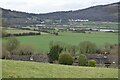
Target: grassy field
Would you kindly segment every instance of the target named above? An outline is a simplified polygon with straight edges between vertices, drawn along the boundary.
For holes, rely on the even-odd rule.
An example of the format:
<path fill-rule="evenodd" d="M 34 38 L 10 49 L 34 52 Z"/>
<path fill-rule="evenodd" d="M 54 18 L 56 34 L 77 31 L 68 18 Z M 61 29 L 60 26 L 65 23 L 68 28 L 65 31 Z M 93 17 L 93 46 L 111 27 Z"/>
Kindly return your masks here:
<path fill-rule="evenodd" d="M 118 76 L 118 69 L 106 68 L 102 68 L 86 67 L 72 66 L 62 65 L 54 64 L 44 63 L 34 62 L 18 61 L 3 60 L 2 62 L 2 66 L 3 70 L 2 72 L 3 78 L 117 78 Z"/>
<path fill-rule="evenodd" d="M 99 33 L 101 32 L 95 33 L 90 33 L 92 34 L 84 33 L 86 34 L 82 33 L 78 33 L 66 32 L 62 32 L 64 33 L 59 33 L 59 36 L 52 35 L 50 34 L 46 34 L 48 35 L 44 34 L 39 36 L 27 36 L 17 37 L 21 44 L 29 44 L 33 46 L 33 48 L 35 48 L 37 50 L 46 52 L 49 51 L 49 43 L 52 41 L 58 41 L 62 42 L 66 44 L 77 45 L 81 42 L 84 41 L 90 41 L 94 43 L 98 46 L 102 46 L 106 44 L 106 43 L 113 44 L 117 43 L 118 41 L 118 37 L 116 33 Z"/>
<path fill-rule="evenodd" d="M 4 30 L 8 33 L 14 34 L 23 33 L 27 33 L 31 32 L 38 33 L 38 31 L 26 30 L 14 29 L 6 29 L 8 30 Z M 41 34 L 46 34 L 48 33 L 41 32 Z"/>
<path fill-rule="evenodd" d="M 36 31 L 24 30 L 20 30 L 14 29 L 16 30 L 6 30 L 7 33 L 13 33 L 11 34 L 20 33 L 27 33 L 32 32 L 39 33 Z"/>

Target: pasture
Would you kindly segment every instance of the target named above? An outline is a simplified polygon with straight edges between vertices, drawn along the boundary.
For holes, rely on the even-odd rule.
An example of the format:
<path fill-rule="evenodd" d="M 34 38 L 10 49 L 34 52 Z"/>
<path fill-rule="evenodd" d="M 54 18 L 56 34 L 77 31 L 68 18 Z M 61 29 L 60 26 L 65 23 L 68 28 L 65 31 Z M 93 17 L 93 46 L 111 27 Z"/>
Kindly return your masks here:
<path fill-rule="evenodd" d="M 89 67 L 73 66 L 61 65 L 57 64 L 41 63 L 35 62 L 19 61 L 6 60 L 2 60 L 2 77 L 5 78 L 118 78 L 118 69 L 106 68 Z"/>
<path fill-rule="evenodd" d="M 38 33 L 38 31 L 26 30 L 14 29 L 6 29 L 8 30 L 4 30 L 8 33 L 13 34 L 26 33 L 33 32 L 34 33 Z M 41 32 L 41 34 L 46 34 L 48 33 Z"/>
<path fill-rule="evenodd" d="M 32 45 L 34 49 L 45 52 L 49 51 L 49 45 L 51 41 L 56 42 L 56 41 L 66 43 L 64 44 L 73 45 L 78 45 L 80 42 L 85 41 L 90 41 L 94 43 L 99 47 L 101 47 L 105 45 L 106 43 L 109 44 L 117 44 L 118 40 L 118 35 L 115 33 L 110 33 L 96 32 L 90 33 L 92 34 L 86 33 L 80 33 L 64 32 L 60 32 L 58 36 L 53 35 L 49 34 L 45 34 L 38 36 L 25 36 L 17 37 L 17 38 L 20 42 L 22 44 L 28 44 Z"/>
<path fill-rule="evenodd" d="M 14 29 L 16 30 L 6 30 L 7 33 L 15 34 L 16 33 L 26 33 L 33 32 L 37 33 L 37 31 L 24 30 L 20 30 Z"/>

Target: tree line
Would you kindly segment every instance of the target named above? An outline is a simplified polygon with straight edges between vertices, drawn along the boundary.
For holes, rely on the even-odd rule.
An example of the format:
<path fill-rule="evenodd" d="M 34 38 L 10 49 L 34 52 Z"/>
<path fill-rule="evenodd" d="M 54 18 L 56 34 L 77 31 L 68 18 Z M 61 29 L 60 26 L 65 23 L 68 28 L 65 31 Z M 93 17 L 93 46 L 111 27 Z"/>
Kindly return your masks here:
<path fill-rule="evenodd" d="M 26 60 L 32 61 L 30 60 L 35 61 L 39 61 L 52 63 L 68 65 L 77 65 L 75 64 L 82 66 L 88 66 L 95 67 L 97 63 L 97 61 L 93 59 L 88 59 L 88 54 L 90 55 L 94 54 L 113 55 L 117 55 L 118 53 L 118 49 L 117 44 L 113 45 L 106 44 L 104 48 L 101 49 L 96 46 L 95 43 L 93 43 L 89 41 L 85 41 L 81 42 L 78 46 L 72 45 L 66 45 L 65 43 L 59 42 L 55 42 L 51 41 L 50 44 L 50 51 L 46 54 L 48 55 L 40 55 L 37 51 L 38 54 L 37 55 L 35 54 L 36 52 L 32 47 L 33 46 L 27 45 L 21 45 L 19 41 L 14 37 L 10 37 L 6 42 L 2 44 L 2 54 L 1 58 L 4 59 L 8 59 L 13 55 L 18 55 L 17 58 L 21 57 L 24 58 L 26 58 L 22 56 L 24 55 L 28 57 L 28 59 Z M 105 63 L 108 67 L 111 63 L 110 61 L 106 61 Z M 41 59 L 43 60 L 35 60 L 33 59 L 35 58 Z M 34 58 L 32 59 L 30 58 Z M 112 62 L 112 59 L 111 60 Z"/>
<path fill-rule="evenodd" d="M 2 37 L 6 37 L 17 36 L 15 37 L 20 36 L 30 36 L 37 35 L 41 35 L 40 31 L 39 33 L 31 32 L 27 32 L 29 33 L 13 33 L 15 34 L 7 33 L 6 34 L 4 33 L 3 32 Z"/>

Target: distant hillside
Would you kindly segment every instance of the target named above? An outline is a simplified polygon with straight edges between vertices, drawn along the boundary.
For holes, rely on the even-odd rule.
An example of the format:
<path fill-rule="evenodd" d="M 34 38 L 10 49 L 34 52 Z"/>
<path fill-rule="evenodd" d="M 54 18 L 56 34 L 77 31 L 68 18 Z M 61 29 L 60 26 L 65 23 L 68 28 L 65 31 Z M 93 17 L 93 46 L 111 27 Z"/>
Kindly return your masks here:
<path fill-rule="evenodd" d="M 120 3 L 112 3 L 114 4 L 105 5 L 101 5 L 88 8 L 80 10 L 74 11 L 68 11 L 64 12 L 66 11 L 59 12 L 55 12 L 41 15 L 39 16 L 42 18 L 57 19 L 87 19 L 91 21 L 117 21 L 118 19 L 118 4 Z"/>
<path fill-rule="evenodd" d="M 2 9 L 3 17 L 8 24 L 13 25 L 22 25 L 26 24 L 24 25 L 31 24 L 38 24 L 43 20 L 48 19 L 53 20 L 57 20 L 62 19 L 60 20 L 76 19 L 88 19 L 90 21 L 109 21 L 114 22 L 118 21 L 118 10 L 120 10 L 120 8 L 117 8 L 120 6 L 118 6 L 120 3 L 119 1 L 118 3 L 116 3 L 105 5 L 101 5 L 95 6 L 88 8 L 80 10 L 72 11 L 65 11 L 57 12 L 42 14 L 35 14 L 22 12 L 9 10 L 1 8 Z"/>

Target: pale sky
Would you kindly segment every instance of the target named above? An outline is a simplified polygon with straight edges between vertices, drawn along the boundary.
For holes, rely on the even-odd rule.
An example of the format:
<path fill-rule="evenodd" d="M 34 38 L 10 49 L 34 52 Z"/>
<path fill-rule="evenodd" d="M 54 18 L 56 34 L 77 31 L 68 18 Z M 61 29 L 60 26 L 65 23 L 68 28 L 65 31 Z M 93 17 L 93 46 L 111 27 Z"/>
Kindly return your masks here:
<path fill-rule="evenodd" d="M 108 4 L 112 3 L 119 2 L 119 0 L 0 0 L 0 7 L 7 9 L 15 10 L 24 12 L 35 13 L 45 13 L 59 11 L 64 11 L 75 10 L 82 9 L 97 5 L 101 5 Z"/>

